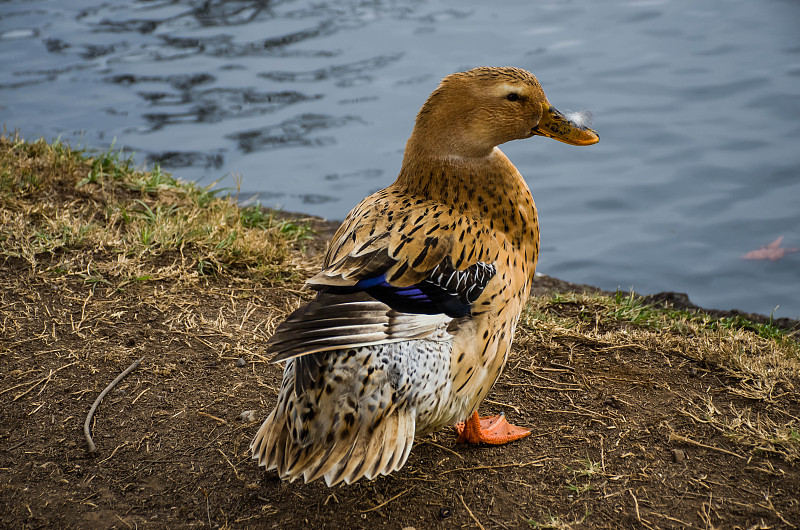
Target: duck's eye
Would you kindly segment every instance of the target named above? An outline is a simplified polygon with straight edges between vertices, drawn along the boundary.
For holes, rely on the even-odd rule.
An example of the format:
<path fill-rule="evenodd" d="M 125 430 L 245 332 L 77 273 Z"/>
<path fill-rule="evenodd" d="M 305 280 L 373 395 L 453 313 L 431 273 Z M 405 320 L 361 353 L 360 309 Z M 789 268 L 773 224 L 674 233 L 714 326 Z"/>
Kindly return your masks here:
<path fill-rule="evenodd" d="M 518 101 L 520 98 L 520 96 L 516 93 L 509 93 L 506 99 L 510 101 Z"/>

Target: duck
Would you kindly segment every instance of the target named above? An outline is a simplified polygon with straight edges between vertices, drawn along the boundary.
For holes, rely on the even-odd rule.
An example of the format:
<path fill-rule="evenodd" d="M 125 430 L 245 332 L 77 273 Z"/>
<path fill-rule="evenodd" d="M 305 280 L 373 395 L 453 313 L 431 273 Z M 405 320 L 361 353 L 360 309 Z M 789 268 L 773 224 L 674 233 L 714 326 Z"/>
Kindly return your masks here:
<path fill-rule="evenodd" d="M 480 67 L 445 76 L 420 109 L 395 182 L 366 198 L 347 215 L 328 246 L 321 270 L 306 282 L 316 293 L 315 299 L 288 315 L 265 345 L 272 362 L 286 362 L 275 407 L 258 430 L 250 446 L 254 460 L 286 481 L 324 479 L 328 486 L 391 474 L 406 464 L 415 437 L 454 426 L 460 443 L 499 445 L 526 437 L 531 430 L 508 423 L 503 414 L 483 417 L 476 411 L 502 372 L 508 358 L 518 320 L 530 293 L 539 252 L 538 214 L 528 184 L 497 145 L 538 135 L 580 147 L 598 142 L 598 134 L 584 124 L 571 121 L 550 104 L 534 74 L 516 67 Z"/>

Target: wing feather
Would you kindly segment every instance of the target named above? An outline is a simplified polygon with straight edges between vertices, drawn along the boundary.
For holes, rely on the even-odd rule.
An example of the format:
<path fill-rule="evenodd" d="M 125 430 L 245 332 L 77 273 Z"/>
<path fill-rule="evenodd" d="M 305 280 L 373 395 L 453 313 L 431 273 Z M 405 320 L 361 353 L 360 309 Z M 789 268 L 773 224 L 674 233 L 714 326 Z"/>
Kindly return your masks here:
<path fill-rule="evenodd" d="M 473 305 L 496 275 L 496 265 L 477 260 L 486 253 L 477 251 L 476 235 L 486 231 L 470 218 L 454 218 L 452 210 L 440 204 L 394 197 L 386 189 L 364 201 L 350 213 L 334 236 L 324 261 L 323 270 L 308 281 L 308 285 L 319 292 L 315 300 L 290 315 L 267 344 L 275 362 L 313 353 L 428 337 L 441 333 L 452 319 L 469 316 Z M 459 232 L 453 229 L 457 225 L 465 228 Z"/>
<path fill-rule="evenodd" d="M 385 304 L 376 300 L 366 293 L 336 294 L 320 292 L 315 300 L 294 312 L 281 324 L 267 344 L 269 352 L 274 353 L 272 360 L 276 362 L 318 352 L 358 347 L 376 344 L 416 339 L 435 335 L 445 329 L 451 319 L 444 314 L 428 315 L 397 312 Z M 335 315 L 337 325 L 330 326 L 331 315 Z"/>

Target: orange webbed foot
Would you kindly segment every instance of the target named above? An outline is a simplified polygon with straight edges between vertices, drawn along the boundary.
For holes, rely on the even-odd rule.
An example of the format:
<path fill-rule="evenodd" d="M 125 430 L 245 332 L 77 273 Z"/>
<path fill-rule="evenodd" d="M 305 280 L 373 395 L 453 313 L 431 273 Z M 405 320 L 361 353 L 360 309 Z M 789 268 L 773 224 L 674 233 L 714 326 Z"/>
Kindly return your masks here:
<path fill-rule="evenodd" d="M 523 438 L 531 434 L 530 430 L 510 424 L 506 420 L 504 414 L 481 418 L 476 411 L 465 421 L 454 426 L 458 434 L 457 442 L 476 444 L 482 443 L 495 445 L 499 445 Z"/>

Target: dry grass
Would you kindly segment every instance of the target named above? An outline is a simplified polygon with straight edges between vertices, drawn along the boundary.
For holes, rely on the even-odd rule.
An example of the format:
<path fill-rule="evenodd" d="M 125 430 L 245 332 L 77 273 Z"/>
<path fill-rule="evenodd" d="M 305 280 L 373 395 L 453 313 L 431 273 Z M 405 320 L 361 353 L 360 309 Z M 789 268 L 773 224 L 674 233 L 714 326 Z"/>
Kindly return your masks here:
<path fill-rule="evenodd" d="M 235 277 L 257 278 L 275 285 L 300 278 L 308 260 L 300 259 L 296 249 L 309 234 L 309 220 L 281 218 L 256 206 L 241 209 L 232 196 L 220 197 L 218 192 L 173 178 L 156 167 L 148 171 L 134 168 L 130 159 L 115 151 L 91 155 L 57 142 L 25 142 L 18 137 L 3 135 L 0 139 L 0 258 L 17 258 L 25 262 L 33 273 L 43 273 L 53 278 L 68 275 L 80 277 L 88 283 L 112 285 L 121 288 L 130 283 L 165 280 L 193 282 L 202 276 L 235 269 Z"/>
<path fill-rule="evenodd" d="M 778 454 L 788 463 L 800 460 L 800 419 L 782 408 L 780 404 L 796 402 L 800 394 L 800 344 L 788 332 L 767 324 L 758 324 L 738 318 L 715 318 L 703 312 L 678 311 L 646 304 L 640 297 L 618 293 L 614 297 L 588 293 L 567 293 L 551 297 L 532 300 L 521 319 L 518 343 L 523 347 L 543 343 L 552 351 L 568 353 L 579 344 L 600 354 L 617 354 L 622 350 L 654 352 L 666 358 L 682 358 L 693 361 L 700 367 L 724 378 L 727 392 L 733 395 L 771 405 L 774 416 L 756 415 L 746 405 L 739 409 L 732 405 L 724 413 L 717 409 L 710 398 L 699 403 L 690 403 L 684 413 L 700 424 L 708 425 L 752 451 Z"/>
<path fill-rule="evenodd" d="M 523 344 L 535 334 L 542 340 L 553 341 L 557 339 L 589 342 L 600 351 L 623 348 L 646 349 L 667 354 L 679 355 L 716 369 L 737 380 L 739 384 L 738 392 L 747 398 L 769 400 L 777 394 L 795 390 L 792 383 L 800 378 L 800 343 L 785 331 L 768 324 L 758 324 L 736 318 L 716 318 L 702 312 L 678 311 L 646 304 L 640 297 L 618 293 L 614 297 L 587 293 L 568 293 L 554 297 L 534 299 L 523 314 L 520 327 Z M 611 326 L 615 323 L 628 325 Z"/>

